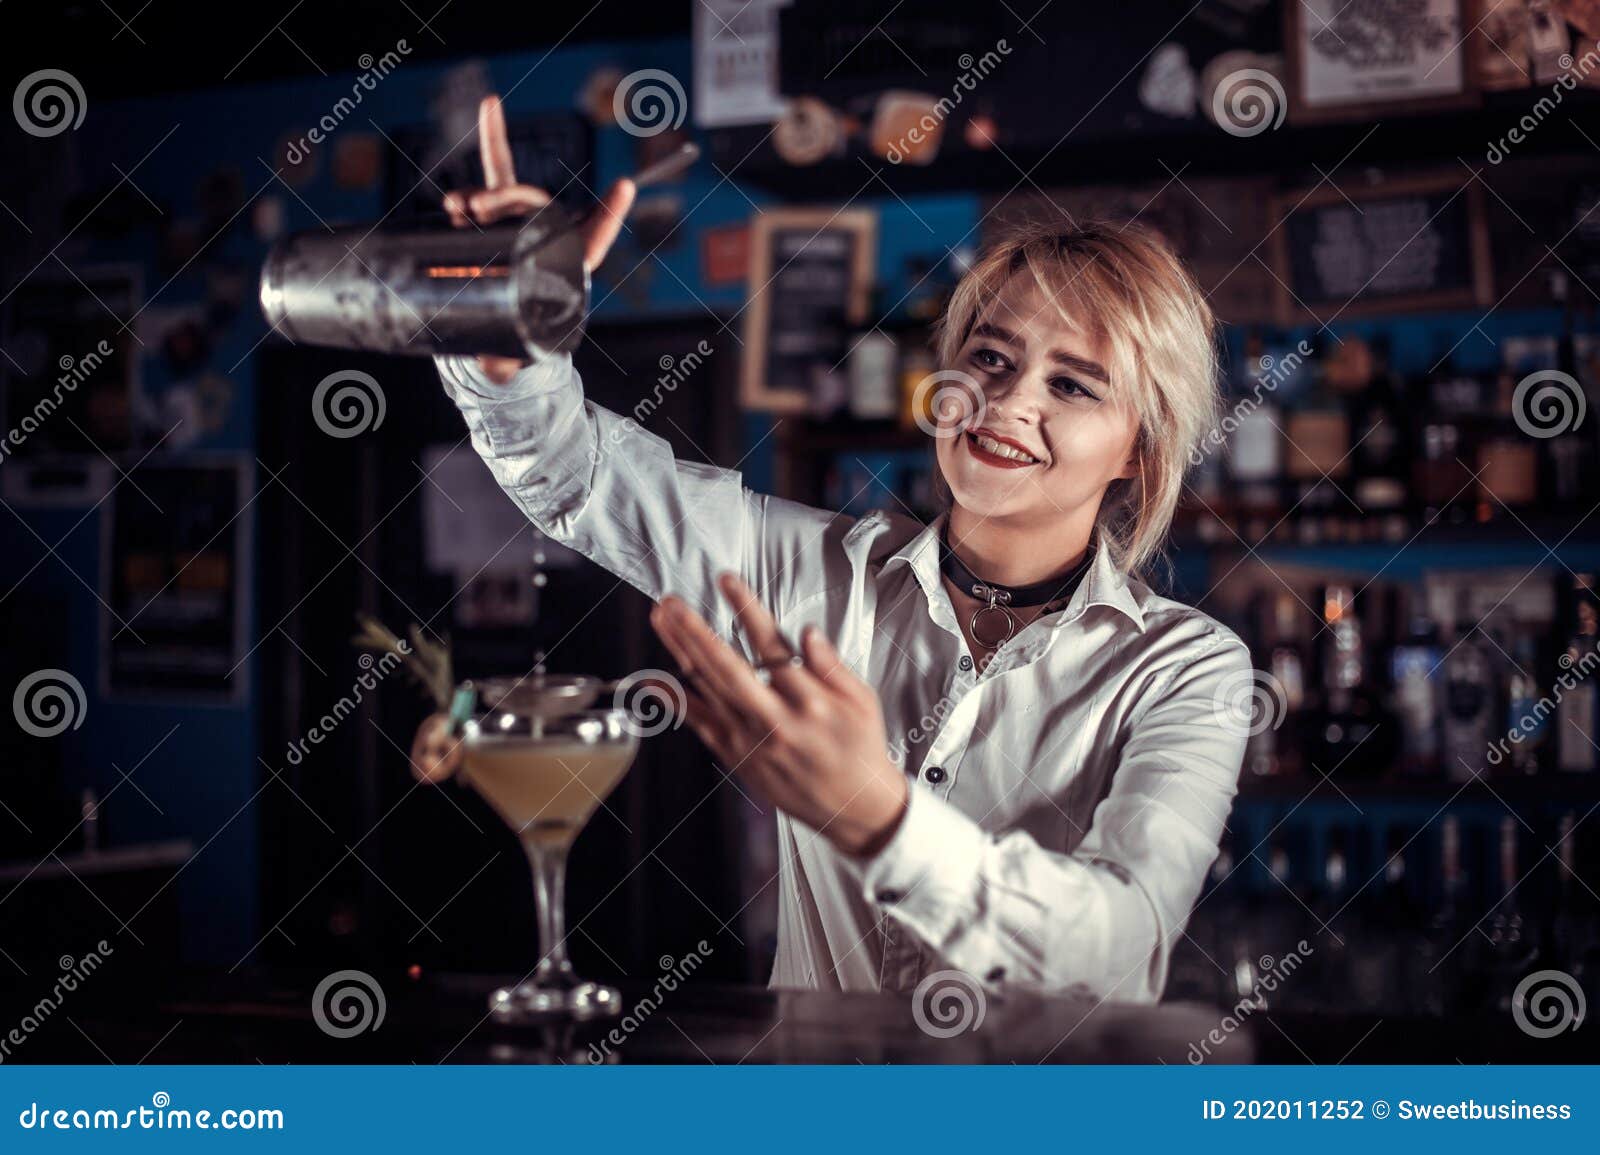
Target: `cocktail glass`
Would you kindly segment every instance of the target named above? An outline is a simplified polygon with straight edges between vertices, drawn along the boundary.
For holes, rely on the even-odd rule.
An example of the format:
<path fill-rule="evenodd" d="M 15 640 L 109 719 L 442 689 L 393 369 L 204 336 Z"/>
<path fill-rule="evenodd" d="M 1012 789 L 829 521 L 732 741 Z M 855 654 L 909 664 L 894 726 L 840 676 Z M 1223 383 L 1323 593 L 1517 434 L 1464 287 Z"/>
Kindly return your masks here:
<path fill-rule="evenodd" d="M 565 871 L 568 852 L 577 835 L 627 772 L 640 744 L 625 710 L 572 708 L 592 700 L 593 679 L 551 679 L 539 675 L 521 679 L 496 679 L 471 683 L 476 703 L 463 725 L 464 777 L 519 836 L 531 865 L 537 912 L 540 959 L 534 971 L 518 985 L 493 992 L 489 1009 L 499 1018 L 514 1021 L 562 1016 L 581 1018 L 617 1013 L 621 999 L 615 988 L 580 979 L 572 967 L 565 944 Z"/>

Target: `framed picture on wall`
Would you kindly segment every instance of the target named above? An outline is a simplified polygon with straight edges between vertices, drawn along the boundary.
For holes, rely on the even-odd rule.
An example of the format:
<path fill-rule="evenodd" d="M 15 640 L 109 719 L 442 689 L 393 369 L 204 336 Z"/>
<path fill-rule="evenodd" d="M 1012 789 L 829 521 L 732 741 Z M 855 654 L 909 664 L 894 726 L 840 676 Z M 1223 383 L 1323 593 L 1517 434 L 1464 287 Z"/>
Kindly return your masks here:
<path fill-rule="evenodd" d="M 1277 319 L 1284 325 L 1314 320 L 1326 324 L 1337 318 L 1392 311 L 1487 306 L 1492 302 L 1492 270 L 1482 188 L 1470 175 L 1445 172 L 1386 180 L 1363 189 L 1300 191 L 1273 199 L 1272 256 L 1277 285 Z"/>
<path fill-rule="evenodd" d="M 247 698 L 249 669 L 246 639 L 248 575 L 252 566 L 252 518 L 247 515 L 254 487 L 254 465 L 244 454 L 203 452 L 146 463 L 132 480 L 114 488 L 102 526 L 100 688 L 103 695 L 122 701 L 171 701 L 234 706 Z"/>
<path fill-rule="evenodd" d="M 1470 106 L 1478 100 L 1466 43 L 1473 22 L 1467 19 L 1476 0 L 1369 0 L 1355 5 L 1348 0 L 1293 0 L 1285 4 L 1285 39 L 1290 83 L 1289 106 L 1291 122 L 1363 120 L 1391 114 Z"/>
<path fill-rule="evenodd" d="M 876 214 L 865 210 L 785 209 L 758 214 L 752 219 L 749 243 L 749 292 L 745 313 L 740 388 L 741 406 L 747 410 L 800 415 L 808 411 L 815 375 L 834 370 L 847 355 L 850 329 L 866 322 L 876 265 Z"/>

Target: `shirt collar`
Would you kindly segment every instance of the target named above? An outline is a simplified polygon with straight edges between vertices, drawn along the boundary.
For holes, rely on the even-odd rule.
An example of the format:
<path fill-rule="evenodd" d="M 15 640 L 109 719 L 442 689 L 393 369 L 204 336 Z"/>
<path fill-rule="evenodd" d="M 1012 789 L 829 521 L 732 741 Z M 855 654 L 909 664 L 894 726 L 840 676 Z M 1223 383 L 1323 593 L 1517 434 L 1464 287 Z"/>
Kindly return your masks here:
<path fill-rule="evenodd" d="M 1073 620 L 1090 606 L 1101 605 L 1121 611 L 1142 633 L 1145 628 L 1144 616 L 1124 574 L 1115 567 L 1105 543 L 1103 531 L 1097 530 L 1097 546 L 1088 572 L 1058 617 L 1057 626 Z M 897 563 L 908 564 L 932 603 L 939 604 L 933 590 L 943 588 L 939 566 L 939 548 L 940 534 L 948 515 L 941 514 L 886 560 L 885 569 Z"/>

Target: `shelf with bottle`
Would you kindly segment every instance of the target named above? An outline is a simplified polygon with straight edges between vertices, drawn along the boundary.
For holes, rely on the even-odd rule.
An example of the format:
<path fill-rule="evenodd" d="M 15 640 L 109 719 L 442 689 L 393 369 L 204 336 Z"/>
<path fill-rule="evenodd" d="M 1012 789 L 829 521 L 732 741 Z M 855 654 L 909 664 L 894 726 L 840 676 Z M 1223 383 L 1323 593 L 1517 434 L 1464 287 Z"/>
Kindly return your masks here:
<path fill-rule="evenodd" d="M 1490 531 L 1506 537 L 1561 536 L 1569 529 L 1600 539 L 1600 528 L 1586 523 L 1600 484 L 1600 423 L 1584 419 L 1600 376 L 1600 340 L 1575 330 L 1570 309 L 1559 331 L 1509 337 L 1498 342 L 1499 366 L 1469 370 L 1458 365 L 1455 352 L 1463 339 L 1452 327 L 1436 333 L 1426 369 L 1403 374 L 1394 363 L 1391 334 L 1315 336 L 1291 344 L 1286 336 L 1254 328 L 1243 333 L 1243 356 L 1230 380 L 1223 418 L 1193 456 L 1194 471 L 1174 525 L 1177 539 L 1209 545 L 1404 543 L 1421 534 L 1439 542 Z"/>
<path fill-rule="evenodd" d="M 1532 801 L 1545 796 L 1600 799 L 1600 598 L 1594 573 L 1561 574 L 1553 581 L 1526 572 L 1484 569 L 1428 575 L 1418 582 L 1366 582 L 1324 577 L 1307 594 L 1277 574 L 1246 571 L 1216 608 L 1250 645 L 1256 668 L 1235 705 L 1250 712 L 1241 794 L 1257 797 L 1330 793 L 1446 798 L 1487 796 Z"/>
<path fill-rule="evenodd" d="M 1582 824 L 1584 810 L 1574 805 L 1525 818 L 1503 812 L 1388 815 L 1360 824 L 1301 813 L 1231 822 L 1174 962 L 1168 997 L 1218 998 L 1224 1005 L 1265 989 L 1267 1010 L 1355 1011 L 1431 1016 L 1505 1012 L 1521 978 L 1541 968 L 1558 968 L 1593 999 L 1600 966 L 1600 901 L 1583 879 L 1593 877 L 1600 840 Z"/>

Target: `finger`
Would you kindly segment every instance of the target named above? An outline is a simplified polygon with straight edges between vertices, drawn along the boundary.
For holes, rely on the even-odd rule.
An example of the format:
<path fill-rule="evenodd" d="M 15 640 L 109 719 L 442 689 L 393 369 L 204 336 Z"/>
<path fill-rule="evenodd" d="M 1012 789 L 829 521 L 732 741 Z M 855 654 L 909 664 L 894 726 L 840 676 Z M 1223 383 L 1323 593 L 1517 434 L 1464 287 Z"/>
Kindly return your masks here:
<path fill-rule="evenodd" d="M 585 244 L 585 265 L 591 270 L 597 268 L 620 234 L 626 217 L 636 198 L 637 188 L 631 180 L 623 179 L 613 185 L 592 214 L 586 227 Z"/>
<path fill-rule="evenodd" d="M 453 191 L 443 197 L 443 207 L 448 216 L 453 227 L 464 227 L 472 223 L 468 213 L 468 203 L 466 194 Z"/>
<path fill-rule="evenodd" d="M 703 719 L 712 718 L 730 734 L 737 730 L 740 719 L 725 697 L 725 687 L 713 678 L 707 677 L 704 670 L 697 668 L 693 642 L 685 637 L 681 626 L 673 623 L 670 606 L 659 603 L 652 611 L 650 619 L 652 626 L 667 648 L 681 671 L 686 693 L 701 704 L 699 716 Z"/>
<path fill-rule="evenodd" d="M 499 96 L 491 95 L 482 100 L 479 107 L 479 136 L 480 152 L 486 187 L 490 189 L 504 188 L 516 184 L 513 160 L 503 108 Z"/>
<path fill-rule="evenodd" d="M 733 610 L 737 622 L 750 644 L 752 652 L 763 661 L 781 661 L 793 655 L 795 651 L 783 637 L 777 623 L 751 588 L 734 574 L 723 574 L 718 579 L 719 589 Z"/>
<path fill-rule="evenodd" d="M 693 687 L 685 687 L 685 716 L 701 740 L 720 757 L 730 757 L 732 736 L 737 732 L 736 719 L 732 718 L 716 699 L 706 696 Z"/>
<path fill-rule="evenodd" d="M 734 611 L 737 622 L 749 642 L 751 651 L 764 663 L 785 663 L 798 653 L 783 636 L 776 621 L 749 586 L 733 574 L 724 574 L 718 580 L 720 590 Z M 819 688 L 815 680 L 801 664 L 783 664 L 767 668 L 767 681 L 791 706 L 803 707 L 816 696 Z"/>
<path fill-rule="evenodd" d="M 806 660 L 808 670 L 829 689 L 848 694 L 857 695 L 870 688 L 851 668 L 829 639 L 816 626 L 807 626 L 801 636 L 801 651 Z"/>
<path fill-rule="evenodd" d="M 528 362 L 519 359 L 493 356 L 479 356 L 478 361 L 480 368 L 491 381 L 498 385 L 507 385 Z"/>
<path fill-rule="evenodd" d="M 482 224 L 489 224 L 509 217 L 524 216 L 547 205 L 551 199 L 547 193 L 531 186 L 516 185 L 510 187 L 480 191 L 469 195 L 468 204 L 472 217 Z"/>
<path fill-rule="evenodd" d="M 788 716 L 787 706 L 772 688 L 761 683 L 753 667 L 720 638 L 704 620 L 679 598 L 670 597 L 662 601 L 661 609 L 665 626 L 683 649 L 688 667 L 694 671 L 702 692 L 720 699 L 725 709 L 754 718 L 767 728 L 774 728 Z"/>

